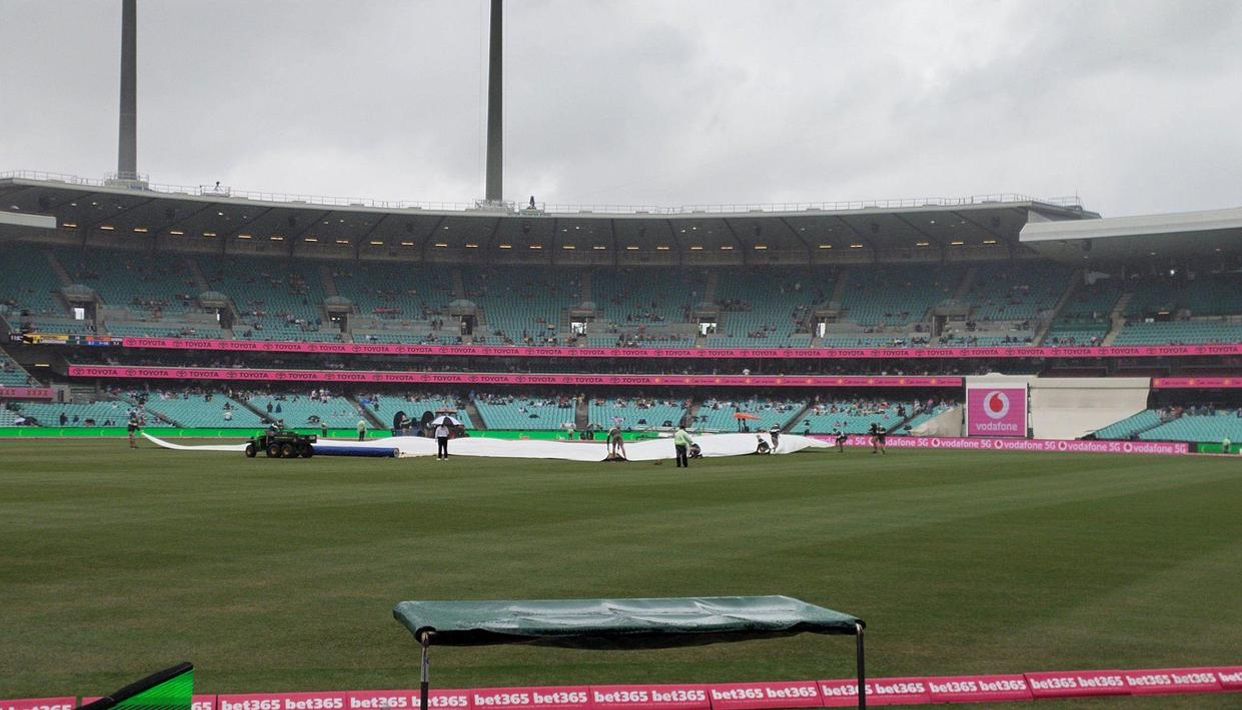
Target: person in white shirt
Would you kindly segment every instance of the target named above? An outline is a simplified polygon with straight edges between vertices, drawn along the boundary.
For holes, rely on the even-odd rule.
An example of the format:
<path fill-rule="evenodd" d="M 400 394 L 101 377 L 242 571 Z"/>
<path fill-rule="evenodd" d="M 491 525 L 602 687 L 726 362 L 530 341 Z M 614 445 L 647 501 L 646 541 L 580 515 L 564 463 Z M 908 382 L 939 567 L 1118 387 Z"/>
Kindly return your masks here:
<path fill-rule="evenodd" d="M 441 422 L 436 428 L 434 433 L 437 443 L 437 460 L 446 460 L 449 456 L 448 452 L 449 428 L 446 422 Z"/>

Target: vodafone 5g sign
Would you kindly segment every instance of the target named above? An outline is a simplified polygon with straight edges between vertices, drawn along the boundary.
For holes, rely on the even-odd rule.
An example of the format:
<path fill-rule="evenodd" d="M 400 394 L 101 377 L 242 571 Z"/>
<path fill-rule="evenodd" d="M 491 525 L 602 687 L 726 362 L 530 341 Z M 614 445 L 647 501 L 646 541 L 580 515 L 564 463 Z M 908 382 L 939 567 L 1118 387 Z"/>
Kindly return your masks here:
<path fill-rule="evenodd" d="M 1027 437 L 1028 419 L 1027 387 L 1023 386 L 978 386 L 967 389 L 966 404 L 967 413 L 966 428 L 967 436 L 1002 437 Z"/>

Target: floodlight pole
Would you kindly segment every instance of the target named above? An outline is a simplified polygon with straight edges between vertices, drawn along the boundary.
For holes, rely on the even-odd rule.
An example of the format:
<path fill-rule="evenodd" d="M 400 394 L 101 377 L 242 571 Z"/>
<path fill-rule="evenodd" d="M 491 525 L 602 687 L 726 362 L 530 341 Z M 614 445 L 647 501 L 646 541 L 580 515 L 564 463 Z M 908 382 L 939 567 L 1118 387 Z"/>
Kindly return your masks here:
<path fill-rule="evenodd" d="M 429 698 L 429 653 L 430 635 L 427 631 L 420 635 L 419 639 L 421 647 L 421 669 L 420 692 L 420 710 L 428 710 Z"/>
<path fill-rule="evenodd" d="M 122 0 L 122 21 L 118 157 L 117 178 L 121 180 L 134 180 L 138 179 L 136 156 L 136 0 Z"/>
<path fill-rule="evenodd" d="M 487 202 L 497 204 L 503 201 L 503 28 L 503 11 L 502 0 L 491 0 L 489 58 L 486 177 L 485 198 Z"/>

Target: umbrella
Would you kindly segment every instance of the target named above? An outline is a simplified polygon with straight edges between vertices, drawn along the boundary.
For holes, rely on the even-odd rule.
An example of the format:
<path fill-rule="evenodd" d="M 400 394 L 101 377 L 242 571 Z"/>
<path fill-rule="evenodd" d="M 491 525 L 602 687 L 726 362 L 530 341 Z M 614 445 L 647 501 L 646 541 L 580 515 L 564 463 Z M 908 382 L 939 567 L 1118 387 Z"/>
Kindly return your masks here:
<path fill-rule="evenodd" d="M 754 420 L 756 421 L 760 419 L 760 417 L 756 415 L 748 413 L 739 412 L 734 414 L 734 419 L 739 421 L 748 420 Z"/>
<path fill-rule="evenodd" d="M 434 426 L 438 426 L 445 424 L 453 426 L 460 426 L 461 422 L 455 418 L 447 415 L 442 415 L 432 420 L 431 424 Z"/>

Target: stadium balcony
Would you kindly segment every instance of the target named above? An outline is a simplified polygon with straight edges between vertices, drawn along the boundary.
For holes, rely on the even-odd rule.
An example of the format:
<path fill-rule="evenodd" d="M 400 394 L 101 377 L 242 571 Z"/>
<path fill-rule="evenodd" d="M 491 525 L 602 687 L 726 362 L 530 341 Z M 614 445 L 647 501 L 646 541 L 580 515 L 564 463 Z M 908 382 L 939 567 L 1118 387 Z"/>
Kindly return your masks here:
<path fill-rule="evenodd" d="M 324 322 L 323 302 L 327 295 L 317 265 L 268 258 L 248 259 L 233 257 L 208 257 L 198 256 L 197 260 L 210 288 L 219 292 L 231 299 L 240 319 L 234 330 L 236 336 L 257 339 L 322 341 L 339 339 L 339 332 L 334 325 Z"/>
<path fill-rule="evenodd" d="M 1035 321 L 1042 314 L 1051 311 L 1069 286 L 1072 270 L 1055 263 L 1029 260 L 1018 263 L 1004 263 L 982 264 L 977 267 L 970 287 L 962 299 L 971 306 L 971 319 L 975 321 Z"/>
<path fill-rule="evenodd" d="M 185 313 L 195 307 L 195 296 L 202 290 L 196 283 L 185 257 L 145 252 L 93 249 L 89 251 L 59 248 L 52 252 L 76 285 L 81 284 L 92 288 L 106 306 L 127 312 L 128 319 L 137 320 Z"/>
<path fill-rule="evenodd" d="M 588 409 L 589 423 L 600 429 L 608 429 L 615 425 L 629 431 L 643 431 L 657 429 L 672 429 L 681 424 L 687 413 L 685 403 L 663 399 L 642 397 L 630 398 L 590 398 Z"/>
<path fill-rule="evenodd" d="M 51 266 L 45 249 L 37 245 L 25 244 L 0 246 L 0 303 L 6 304 L 14 314 L 25 312 L 32 316 L 49 316 L 64 317 L 68 315 L 64 303 L 59 297 L 60 289 L 68 284 L 62 282 Z"/>
<path fill-rule="evenodd" d="M 473 402 L 488 429 L 531 430 L 561 430 L 568 424 L 574 424 L 576 419 L 575 401 L 568 397 L 536 397 L 502 394 L 485 394 L 476 397 Z"/>
<path fill-rule="evenodd" d="M 954 288 L 961 282 L 964 273 L 963 266 L 950 265 L 930 268 L 925 265 L 895 266 L 881 265 L 865 269 L 853 269 L 849 271 L 841 303 L 848 320 L 861 326 L 908 326 L 924 321 L 927 313 L 934 305 L 952 296 Z"/>

